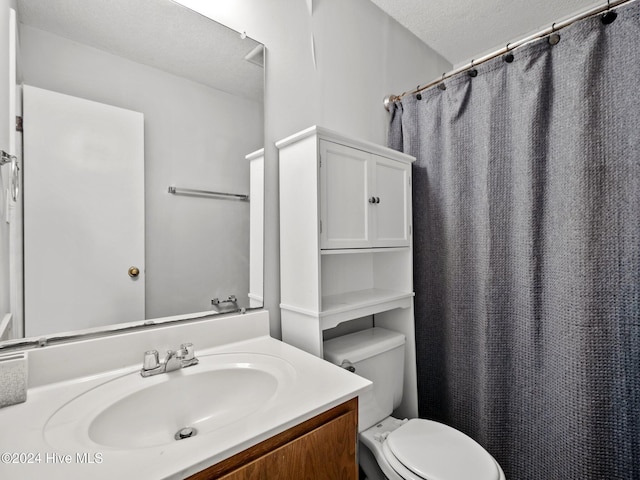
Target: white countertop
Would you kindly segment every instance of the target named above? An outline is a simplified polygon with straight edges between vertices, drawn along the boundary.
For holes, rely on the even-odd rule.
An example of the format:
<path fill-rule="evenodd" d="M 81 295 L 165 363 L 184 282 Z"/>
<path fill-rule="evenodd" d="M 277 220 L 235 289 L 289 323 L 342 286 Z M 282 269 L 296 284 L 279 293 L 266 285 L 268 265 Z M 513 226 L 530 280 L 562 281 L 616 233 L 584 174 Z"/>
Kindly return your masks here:
<path fill-rule="evenodd" d="M 295 367 L 296 372 L 293 386 L 275 407 L 270 408 L 267 415 L 253 415 L 210 433 L 203 433 L 190 439 L 161 446 L 123 450 L 92 444 L 79 451 L 64 451 L 46 443 L 44 427 L 50 417 L 65 404 L 87 391 L 119 376 L 140 371 L 140 362 L 122 367 L 36 386 L 28 390 L 28 402 L 0 409 L 0 478 L 14 480 L 44 478 L 52 480 L 133 478 L 140 479 L 182 479 L 241 451 L 356 396 L 370 386 L 370 382 L 321 359 L 265 335 L 263 327 L 257 336 L 255 328 L 246 339 L 198 350 L 198 343 L 203 344 L 203 338 L 194 338 L 196 354 L 201 356 L 224 353 L 256 353 L 280 357 Z M 236 328 L 242 328 L 242 315 L 235 322 Z M 229 321 L 217 322 L 228 329 Z M 215 333 L 215 322 L 210 333 Z"/>

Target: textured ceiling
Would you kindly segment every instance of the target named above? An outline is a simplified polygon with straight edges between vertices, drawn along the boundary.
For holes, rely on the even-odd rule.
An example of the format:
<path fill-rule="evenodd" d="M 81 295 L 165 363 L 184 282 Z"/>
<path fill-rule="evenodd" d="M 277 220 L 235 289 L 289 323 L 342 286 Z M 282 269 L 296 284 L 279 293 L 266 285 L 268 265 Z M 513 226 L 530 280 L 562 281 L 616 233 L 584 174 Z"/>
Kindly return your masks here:
<path fill-rule="evenodd" d="M 125 58 L 169 72 L 235 95 L 254 100 L 262 100 L 264 77 L 263 68 L 243 59 L 260 44 L 250 39 L 241 39 L 240 34 L 221 25 L 174 2 L 165 0 L 18 0 L 18 18 L 20 22 Z"/>
<path fill-rule="evenodd" d="M 186 77 L 221 90 L 255 99 L 262 98 L 263 69 L 242 59 L 257 45 L 250 39 L 241 41 L 237 32 L 228 29 L 169 0 L 18 0 L 18 15 L 21 22 L 166 71 Z M 439 53 L 455 66 L 459 66 L 517 40 L 597 5 L 605 4 L 607 0 L 371 0 L 375 4 Z"/>
<path fill-rule="evenodd" d="M 512 42 L 551 26 L 555 22 L 560 21 L 587 10 L 591 7 L 606 4 L 606 0 L 595 1 L 591 0 L 371 0 L 378 6 L 455 66 L 459 66 L 505 46 L 508 42 Z"/>

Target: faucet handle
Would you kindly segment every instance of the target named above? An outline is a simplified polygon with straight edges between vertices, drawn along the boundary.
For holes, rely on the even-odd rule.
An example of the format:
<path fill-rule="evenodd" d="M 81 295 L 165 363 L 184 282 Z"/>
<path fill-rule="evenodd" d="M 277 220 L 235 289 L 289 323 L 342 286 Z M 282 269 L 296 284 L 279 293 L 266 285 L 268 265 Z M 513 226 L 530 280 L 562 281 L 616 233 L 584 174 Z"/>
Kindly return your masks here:
<path fill-rule="evenodd" d="M 151 350 L 145 352 L 144 356 L 143 367 L 143 371 L 153 370 L 159 367 L 159 355 L 157 350 Z"/>
<path fill-rule="evenodd" d="M 185 343 L 180 346 L 180 348 L 182 352 L 182 360 L 186 361 L 190 361 L 194 359 L 195 358 L 194 349 L 193 343 Z"/>

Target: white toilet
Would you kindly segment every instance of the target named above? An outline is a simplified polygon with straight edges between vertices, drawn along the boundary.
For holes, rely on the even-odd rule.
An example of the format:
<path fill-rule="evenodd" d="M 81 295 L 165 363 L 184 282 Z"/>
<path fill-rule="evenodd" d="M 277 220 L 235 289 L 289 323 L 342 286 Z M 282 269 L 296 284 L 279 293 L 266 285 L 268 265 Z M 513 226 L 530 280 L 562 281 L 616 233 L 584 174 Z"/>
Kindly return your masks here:
<path fill-rule="evenodd" d="M 471 438 L 459 431 L 443 424 L 423 419 L 399 420 L 389 416 L 401 402 L 403 388 L 404 352 L 405 336 L 398 333 L 376 327 L 324 341 L 324 358 L 372 381 L 374 387 L 359 397 L 359 464 L 369 480 L 489 480 L 504 480 L 505 476 L 500 466 L 490 454 Z"/>

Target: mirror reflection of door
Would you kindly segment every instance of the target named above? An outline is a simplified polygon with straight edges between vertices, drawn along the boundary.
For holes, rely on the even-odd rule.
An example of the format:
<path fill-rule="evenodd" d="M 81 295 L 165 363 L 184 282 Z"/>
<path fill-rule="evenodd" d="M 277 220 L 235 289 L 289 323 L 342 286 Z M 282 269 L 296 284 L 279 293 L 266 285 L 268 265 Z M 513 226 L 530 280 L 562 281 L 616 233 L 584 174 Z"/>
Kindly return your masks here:
<path fill-rule="evenodd" d="M 46 331 L 63 337 L 102 323 L 102 312 L 113 315 L 102 330 L 110 333 L 114 325 L 131 321 L 143 323 L 177 316 L 192 317 L 214 312 L 211 299 L 236 296 L 239 309 L 262 307 L 262 189 L 253 187 L 261 178 L 249 180 L 249 166 L 258 162 L 247 155 L 264 147 L 263 45 L 171 0 L 130 1 L 126 0 L 0 0 L 0 20 L 8 12 L 14 21 L 9 37 L 15 39 L 21 48 L 1 49 L 0 60 L 16 71 L 0 81 L 0 107 L 6 99 L 17 108 L 5 116 L 7 134 L 16 147 L 9 150 L 16 158 L 23 175 L 22 132 L 16 130 L 16 116 L 22 117 L 22 84 L 143 113 L 144 117 L 144 265 L 128 262 L 123 271 L 137 266 L 144 278 L 145 302 L 144 313 L 139 316 L 112 308 L 120 300 L 85 301 L 84 291 L 67 287 L 64 306 L 43 305 L 48 315 L 65 307 L 75 312 L 84 309 L 88 321 L 80 326 L 64 323 L 56 327 L 49 324 Z M 23 298 L 23 261 L 33 264 L 28 253 L 23 255 L 23 212 L 22 191 L 15 202 L 5 202 L 11 170 L 9 165 L 0 168 L 4 188 L 0 209 L 0 341 L 45 334 L 24 331 Z M 168 194 L 169 186 L 252 196 L 250 201 Z M 65 183 L 85 184 L 70 176 Z"/>
<path fill-rule="evenodd" d="M 144 117 L 141 113 L 25 85 L 23 94 L 24 140 L 24 245 L 25 253 L 24 276 L 25 336 L 37 336 L 56 332 L 101 326 L 113 323 L 114 318 L 127 322 L 145 318 L 144 237 Z"/>

